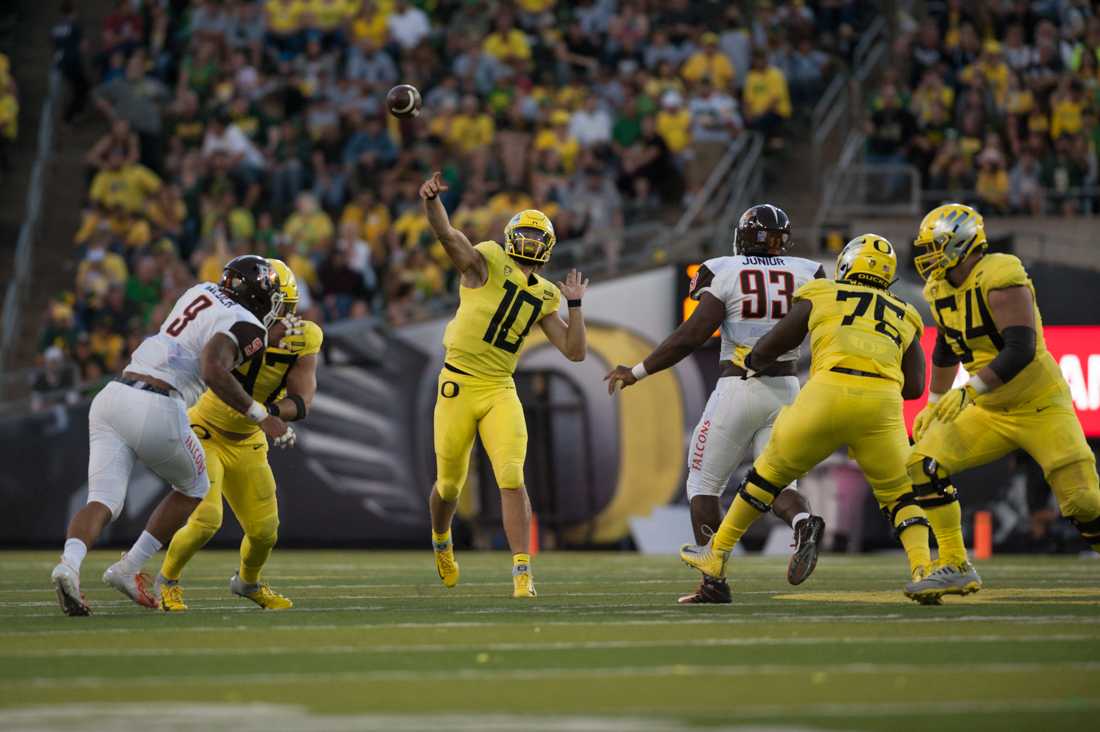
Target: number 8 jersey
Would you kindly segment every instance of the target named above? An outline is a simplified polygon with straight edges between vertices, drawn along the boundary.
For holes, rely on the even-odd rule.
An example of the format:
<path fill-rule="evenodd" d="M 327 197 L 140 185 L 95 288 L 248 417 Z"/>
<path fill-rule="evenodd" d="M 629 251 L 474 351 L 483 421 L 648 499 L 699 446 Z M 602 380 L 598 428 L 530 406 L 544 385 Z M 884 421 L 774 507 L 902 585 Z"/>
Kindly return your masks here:
<path fill-rule="evenodd" d="M 144 340 L 132 355 L 130 364 L 124 370 L 151 376 L 172 385 L 181 395 L 188 406 L 192 405 L 204 391 L 205 385 L 201 378 L 201 353 L 214 334 L 225 333 L 238 344 L 238 364 L 252 358 L 266 347 L 266 332 L 256 316 L 227 295 L 217 284 L 207 282 L 193 286 L 180 297 L 157 333 Z"/>
<path fill-rule="evenodd" d="M 811 281 L 822 268 L 818 262 L 798 257 L 776 256 L 736 255 L 713 258 L 703 263 L 692 282 L 689 296 L 697 301 L 705 291 L 722 301 L 725 307 L 725 318 L 721 326 L 721 360 L 728 360 L 739 366 L 744 366 L 744 358 L 760 338 L 769 331 L 789 310 L 794 293 L 807 282 Z M 798 359 L 798 348 L 778 358 L 782 361 L 792 361 Z"/>
<path fill-rule="evenodd" d="M 526 278 L 518 265 L 496 241 L 484 241 L 474 247 L 484 256 L 487 267 L 487 281 L 479 288 L 460 287 L 460 304 L 444 335 L 445 363 L 470 375 L 490 380 L 510 379 L 516 368 L 521 348 L 526 337 L 536 322 L 559 309 L 561 294 L 556 286 L 535 272 Z"/>

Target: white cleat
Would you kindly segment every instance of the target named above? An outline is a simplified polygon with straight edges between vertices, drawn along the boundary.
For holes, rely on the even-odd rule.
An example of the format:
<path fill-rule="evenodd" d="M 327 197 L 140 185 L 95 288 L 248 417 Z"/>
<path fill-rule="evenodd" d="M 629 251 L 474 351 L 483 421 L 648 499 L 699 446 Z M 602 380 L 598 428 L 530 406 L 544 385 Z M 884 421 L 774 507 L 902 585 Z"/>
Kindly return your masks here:
<path fill-rule="evenodd" d="M 152 583 L 147 575 L 141 572 L 127 572 L 120 561 L 110 566 L 104 573 L 102 577 L 103 582 L 129 597 L 137 604 L 150 609 L 158 609 L 161 605 L 150 590 Z"/>
<path fill-rule="evenodd" d="M 87 616 L 91 614 L 91 609 L 87 604 L 80 590 L 79 573 L 66 563 L 60 562 L 53 570 L 51 574 L 51 581 L 55 588 L 60 606 L 64 614 L 71 616 Z"/>

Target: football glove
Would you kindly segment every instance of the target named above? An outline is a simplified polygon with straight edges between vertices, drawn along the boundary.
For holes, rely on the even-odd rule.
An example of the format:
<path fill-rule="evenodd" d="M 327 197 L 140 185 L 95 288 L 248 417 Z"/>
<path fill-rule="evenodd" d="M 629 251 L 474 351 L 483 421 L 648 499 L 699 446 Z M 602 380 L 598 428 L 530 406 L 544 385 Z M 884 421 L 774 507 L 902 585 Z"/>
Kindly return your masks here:
<path fill-rule="evenodd" d="M 974 402 L 977 392 L 973 386 L 967 384 L 961 387 L 950 390 L 936 403 L 933 413 L 933 417 L 941 422 L 948 423 L 954 420 L 965 407 Z"/>
<path fill-rule="evenodd" d="M 295 314 L 289 314 L 282 319 L 286 327 L 286 332 L 277 345 L 281 349 L 297 354 L 304 350 L 306 346 L 306 342 L 304 322 L 300 317 Z"/>
<path fill-rule="evenodd" d="M 927 403 L 916 416 L 914 420 L 912 433 L 915 441 L 919 441 L 923 435 L 935 419 L 935 414 L 937 403 Z"/>
<path fill-rule="evenodd" d="M 282 435 L 273 439 L 272 444 L 276 447 L 283 449 L 293 447 L 296 443 L 296 435 L 292 425 L 287 425 L 287 431 Z"/>

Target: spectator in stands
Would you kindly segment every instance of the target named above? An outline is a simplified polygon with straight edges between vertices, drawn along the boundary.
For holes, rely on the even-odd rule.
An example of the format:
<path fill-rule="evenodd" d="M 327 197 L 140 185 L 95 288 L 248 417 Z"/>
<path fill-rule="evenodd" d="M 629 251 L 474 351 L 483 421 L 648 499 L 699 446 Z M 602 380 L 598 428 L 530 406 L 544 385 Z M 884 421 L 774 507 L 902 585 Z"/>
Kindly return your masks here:
<path fill-rule="evenodd" d="M 867 127 L 867 143 L 866 160 L 870 165 L 901 165 L 905 163 L 907 151 L 916 131 L 916 125 L 912 114 L 902 106 L 896 87 L 892 83 L 888 83 L 881 88 L 878 101 L 879 105 L 872 114 Z M 896 173 L 882 177 L 883 186 L 874 188 L 888 201 L 894 201 L 901 193 L 906 178 Z"/>
<path fill-rule="evenodd" d="M 825 82 L 830 63 L 828 55 L 814 47 L 812 40 L 809 36 L 803 36 L 798 41 L 796 48 L 789 54 L 786 64 L 786 76 L 793 105 L 811 107 L 818 99 L 825 88 Z"/>
<path fill-rule="evenodd" d="M 101 137 L 85 157 L 85 162 L 94 172 L 107 167 L 112 154 L 116 149 L 122 153 L 122 165 L 133 165 L 139 163 L 140 149 L 138 135 L 132 131 L 128 122 L 124 119 L 116 119 L 107 134 Z"/>
<path fill-rule="evenodd" d="M 431 29 L 427 14 L 422 10 L 414 6 L 407 0 L 396 0 L 387 21 L 389 32 L 392 39 L 403 52 L 410 51 L 420 44 L 429 34 Z"/>
<path fill-rule="evenodd" d="M 702 35 L 701 40 L 702 48 L 687 59 L 683 65 L 681 73 L 686 82 L 690 84 L 699 82 L 706 79 L 715 87 L 721 89 L 728 89 L 735 78 L 735 72 L 731 62 L 724 52 L 719 49 L 719 38 L 714 32 L 707 32 Z"/>
<path fill-rule="evenodd" d="M 698 84 L 698 91 L 687 106 L 691 116 L 691 150 L 690 161 L 685 176 L 689 193 L 697 191 L 702 185 L 710 171 L 725 152 L 742 127 L 742 121 L 739 114 L 736 101 L 707 78 Z"/>
<path fill-rule="evenodd" d="M 92 201 L 109 209 L 119 207 L 132 212 L 142 211 L 149 198 L 160 190 L 162 183 L 158 176 L 141 164 L 126 164 L 123 149 L 114 146 L 108 153 L 105 166 L 93 179 L 89 195 Z"/>
<path fill-rule="evenodd" d="M 1018 159 L 1011 171 L 1009 177 L 1009 204 L 1014 212 L 1037 216 L 1042 214 L 1044 210 L 1044 193 L 1040 176 L 1041 172 L 1039 161 L 1029 152 L 1025 151 Z"/>
<path fill-rule="evenodd" d="M 317 267 L 323 261 L 332 244 L 334 231 L 333 224 L 328 214 L 318 206 L 317 198 L 311 193 L 302 193 L 297 196 L 295 213 L 288 218 L 283 229 L 284 236 L 295 244 L 301 252 L 308 255 Z"/>
<path fill-rule="evenodd" d="M 975 184 L 977 195 L 981 210 L 988 212 L 1000 214 L 1008 214 L 1010 207 L 1010 186 L 1009 177 L 1005 167 L 1004 155 L 997 148 L 987 148 L 976 158 L 979 168 Z"/>
<path fill-rule="evenodd" d="M 140 160 L 144 166 L 154 171 L 160 171 L 161 139 L 162 127 L 161 106 L 168 98 L 168 91 L 161 82 L 146 77 L 144 67 L 146 59 L 143 53 L 135 52 L 126 64 L 125 76 L 106 83 L 97 88 L 94 95 L 96 105 L 112 122 L 117 119 L 124 119 L 138 135 L 141 147 Z"/>
<path fill-rule="evenodd" d="M 62 120 L 67 124 L 71 124 L 85 110 L 90 86 L 84 67 L 84 38 L 82 26 L 73 0 L 62 0 L 60 11 L 61 17 L 51 30 L 56 68 L 69 86 L 69 97 L 62 115 Z"/>
<path fill-rule="evenodd" d="M 612 118 L 599 98 L 594 95 L 588 95 L 583 102 L 583 106 L 572 114 L 569 125 L 569 134 L 583 147 L 592 147 L 609 143 L 611 139 Z"/>
<path fill-rule="evenodd" d="M 656 129 L 670 150 L 675 155 L 679 155 L 687 148 L 691 141 L 692 114 L 684 104 L 683 98 L 679 92 L 673 91 L 666 91 L 661 98 L 661 109 L 656 116 Z"/>
<path fill-rule="evenodd" d="M 367 299 L 369 295 L 366 288 L 363 275 L 352 267 L 349 260 L 350 253 L 344 240 L 340 240 L 332 247 L 327 256 L 317 268 L 317 275 L 322 291 L 326 294 L 321 303 L 327 320 L 336 320 L 352 317 L 362 317 L 368 313 Z"/>
<path fill-rule="evenodd" d="M 66 362 L 64 353 L 56 345 L 45 350 L 43 368 L 38 372 L 32 385 L 31 411 L 40 412 L 55 406 L 76 403 L 78 396 L 74 389 L 76 383 L 72 366 Z"/>
<path fill-rule="evenodd" d="M 750 69 L 746 75 L 743 91 L 743 103 L 745 124 L 749 128 L 760 132 L 767 137 L 771 148 L 782 147 L 783 123 L 791 116 L 791 103 L 786 79 L 778 68 L 768 63 L 767 55 L 763 49 L 757 49 L 752 53 Z"/>
<path fill-rule="evenodd" d="M 624 221 L 621 198 L 613 182 L 605 176 L 601 168 L 593 166 L 586 169 L 571 191 L 571 202 L 568 208 L 579 218 L 578 227 L 584 231 L 583 239 L 587 247 L 602 247 L 608 274 L 616 274 L 622 246 Z"/>

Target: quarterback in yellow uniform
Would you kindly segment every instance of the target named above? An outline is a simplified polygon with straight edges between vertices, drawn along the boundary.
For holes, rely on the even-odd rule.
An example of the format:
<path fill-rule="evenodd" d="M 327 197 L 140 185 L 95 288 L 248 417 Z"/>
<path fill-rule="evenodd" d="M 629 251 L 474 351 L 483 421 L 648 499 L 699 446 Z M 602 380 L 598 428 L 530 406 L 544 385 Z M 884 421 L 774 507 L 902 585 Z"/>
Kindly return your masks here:
<path fill-rule="evenodd" d="M 750 376 L 769 367 L 777 357 L 797 347 L 809 332 L 811 340 L 812 368 L 810 379 L 791 405 L 782 409 L 775 422 L 771 438 L 742 483 L 717 532 L 706 545 L 684 545 L 680 556 L 687 564 L 710 576 L 724 577 L 727 558 L 738 540 L 753 522 L 767 511 L 784 486 L 798 479 L 844 444 L 864 473 L 879 504 L 908 554 L 911 578 L 919 579 L 931 570 L 927 519 L 915 500 L 906 468 L 909 446 L 901 404 L 924 393 L 925 365 L 919 337 L 924 327 L 916 309 L 889 293 L 898 264 L 892 245 L 879 235 L 867 234 L 850 241 L 837 259 L 836 280 L 812 279 L 797 290 L 789 313 L 757 342 L 744 361 Z"/>
<path fill-rule="evenodd" d="M 230 579 L 230 591 L 268 609 L 285 609 L 293 606 L 291 600 L 271 590 L 259 577 L 276 541 L 279 522 L 275 480 L 268 461 L 268 443 L 264 433 L 208 390 L 188 412 L 191 424 L 203 447 L 210 479 L 210 489 L 184 527 L 173 536 L 157 580 L 162 608 L 166 611 L 186 611 L 180 579 L 184 566 L 215 534 L 222 524 L 224 496 L 245 532 L 240 550 L 241 560 L 238 572 Z M 270 413 L 288 422 L 304 419 L 316 390 L 316 369 L 323 336 L 320 326 L 294 316 L 299 297 L 296 279 L 287 265 L 280 260 L 268 259 L 279 278 L 279 286 L 284 298 L 284 320 L 288 331 L 276 346 L 269 346 L 262 356 L 243 362 L 233 374 L 254 399 L 268 406 Z M 296 437 L 291 427 L 284 436 L 274 441 L 277 447 L 291 447 Z"/>
<path fill-rule="evenodd" d="M 1018 257 L 988 252 L 983 218 L 974 208 L 960 204 L 946 204 L 930 211 L 922 221 L 915 243 L 915 265 L 926 282 L 924 292 L 938 327 L 928 405 L 918 414 L 914 424 L 915 445 L 908 464 L 918 502 L 925 508 L 941 551 L 935 572 L 910 586 L 910 594 L 926 597 L 975 592 L 982 583 L 967 557 L 961 530 L 961 511 L 950 475 L 989 462 L 1019 448 L 1027 451 L 1040 465 L 1063 511 L 1093 548 L 1100 552 L 1100 490 L 1094 457 L 1074 411 L 1069 389 L 1056 362 L 1045 347 L 1041 317 L 1036 305 L 1034 287 Z M 952 388 L 960 362 L 971 376 L 961 387 Z"/>
<path fill-rule="evenodd" d="M 529 209 L 516 213 L 505 227 L 504 245 L 488 240 L 473 246 L 462 232 L 452 227 L 438 194 L 448 189 L 437 172 L 419 188 L 427 219 L 460 275 L 460 305 L 444 334 L 445 357 L 440 376 L 434 416 L 434 442 L 438 475 L 430 499 L 433 546 L 437 571 L 446 587 L 456 586 L 460 569 L 454 557 L 451 524 L 468 471 L 470 455 L 476 433 L 480 435 L 501 492 L 503 526 L 513 557 L 513 597 L 535 597 L 529 554 L 530 508 L 524 480 L 527 434 L 523 410 L 512 379 L 525 338 L 536 323 L 554 346 L 573 362 L 586 358 L 586 336 L 580 304 L 588 282 L 575 270 L 556 286 L 536 273 L 549 259 L 556 240 L 551 220 L 540 211 Z M 569 324 L 557 314 L 563 293 L 568 301 Z"/>

